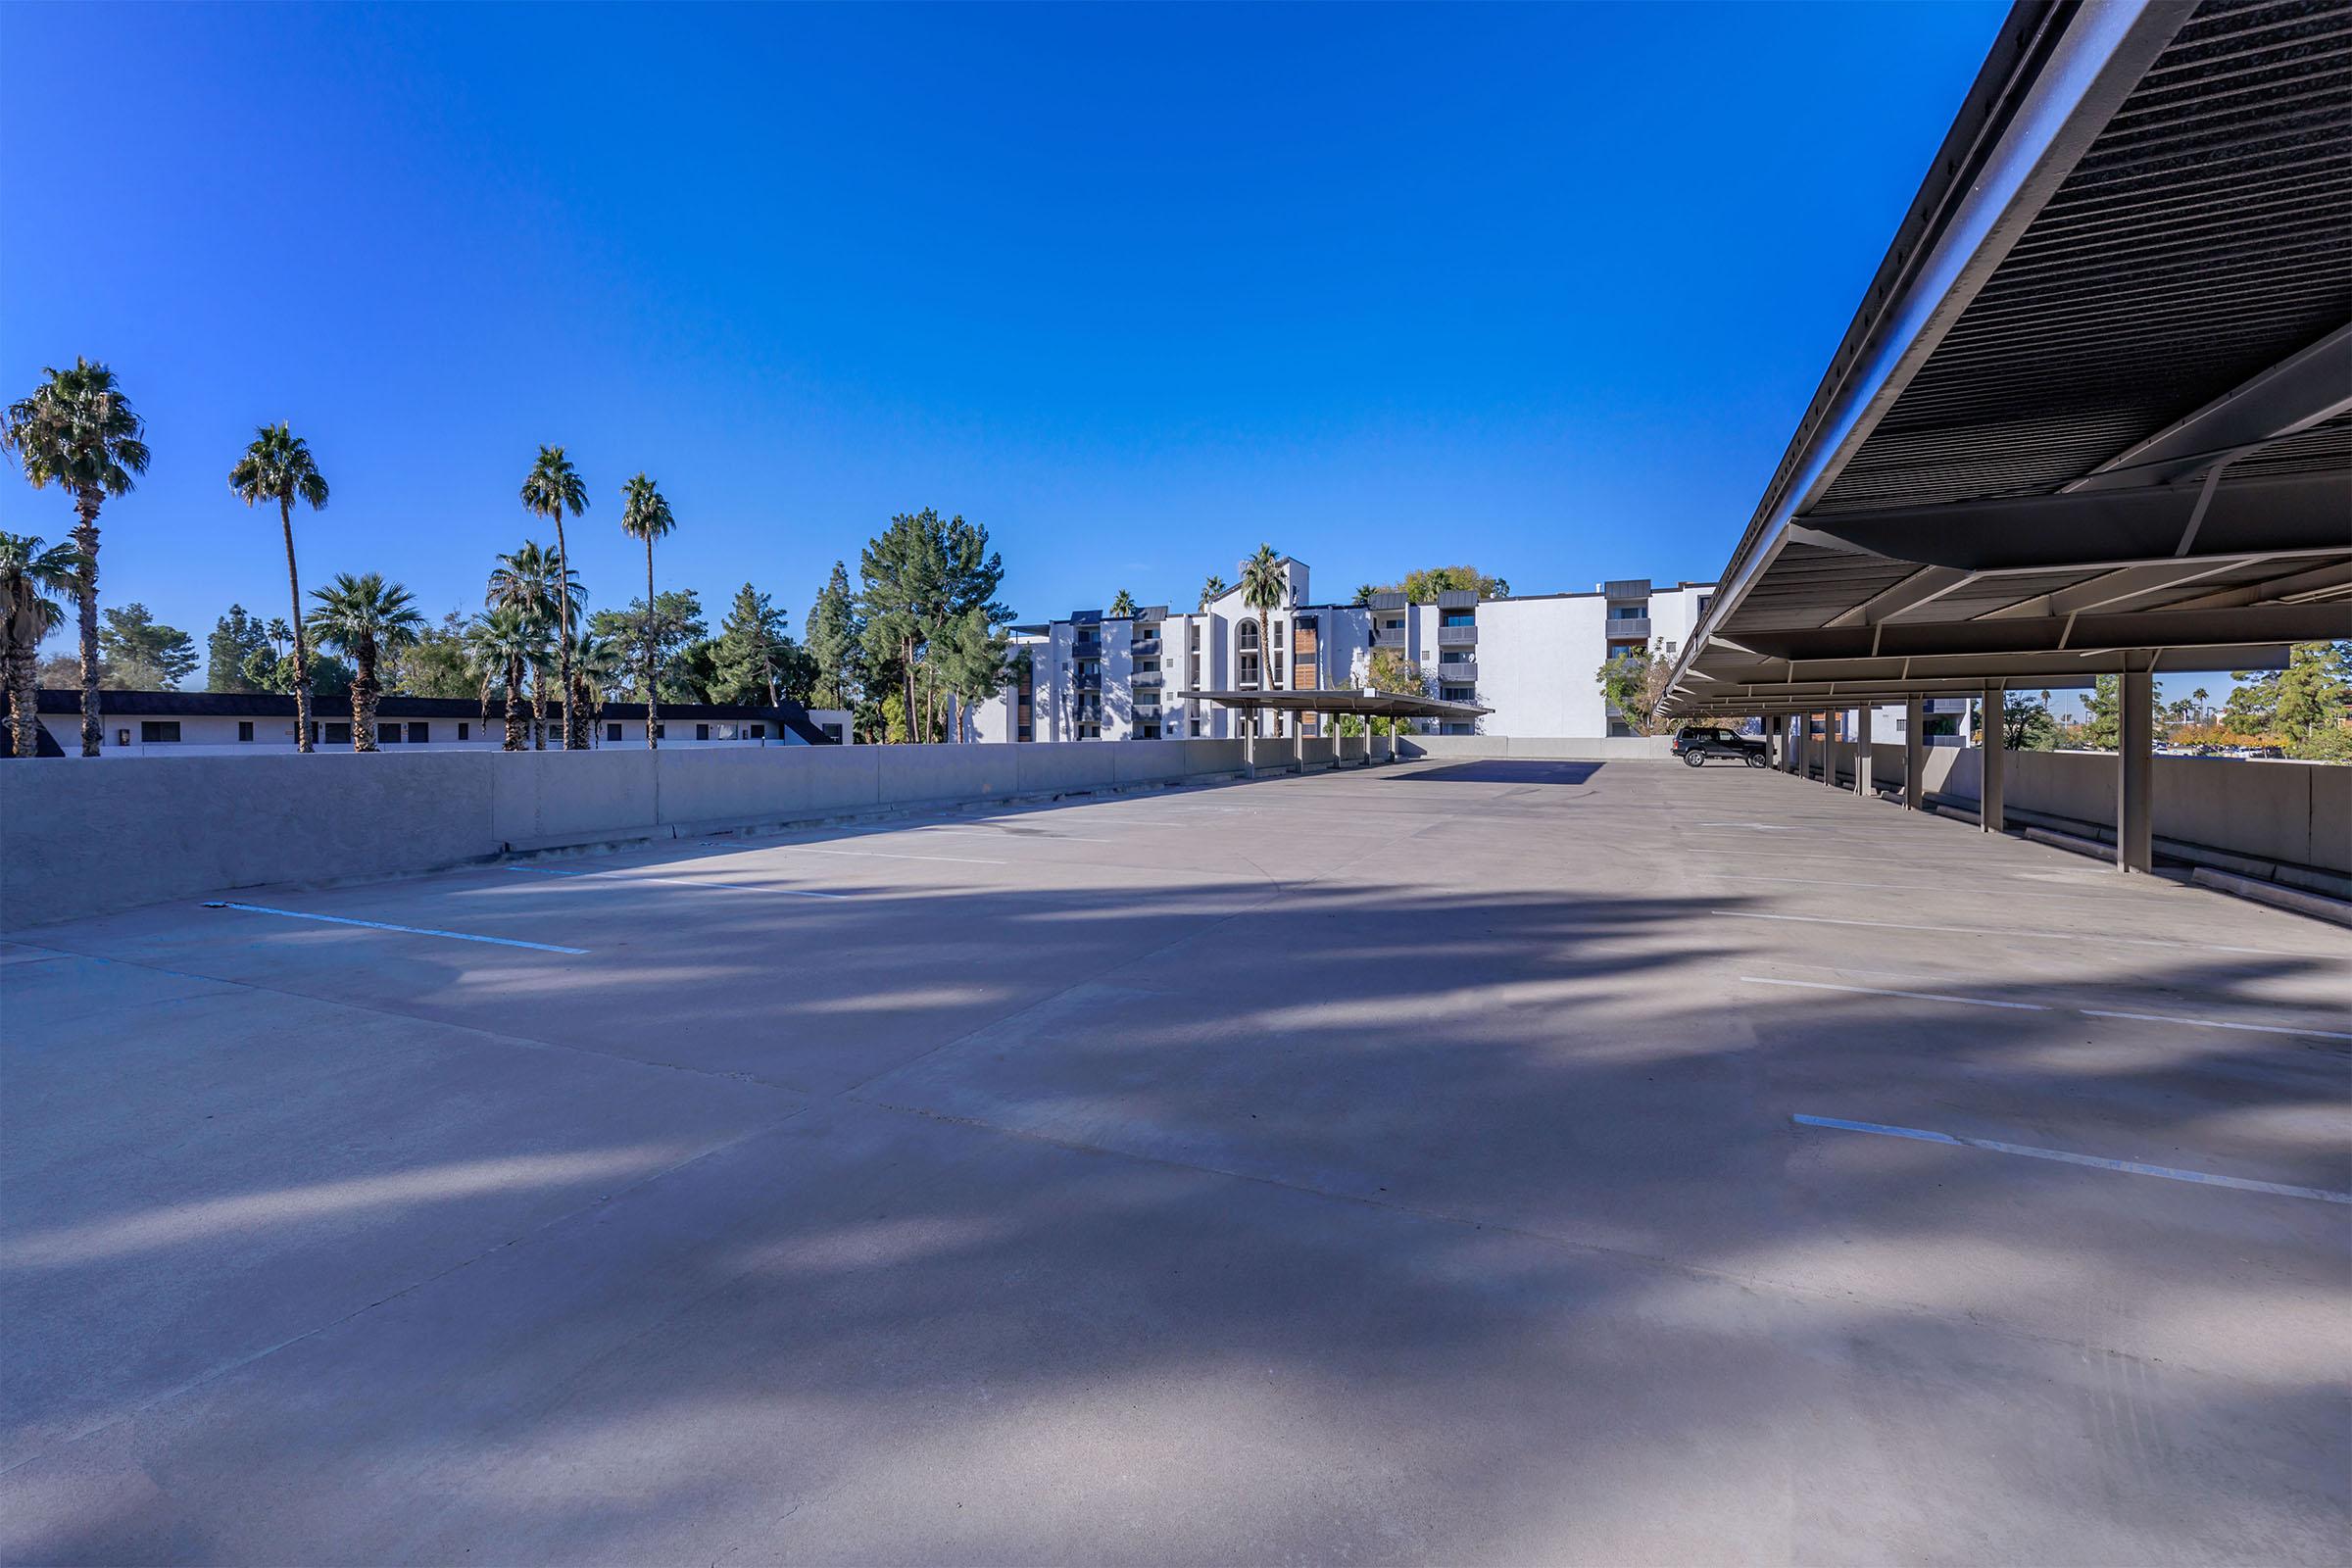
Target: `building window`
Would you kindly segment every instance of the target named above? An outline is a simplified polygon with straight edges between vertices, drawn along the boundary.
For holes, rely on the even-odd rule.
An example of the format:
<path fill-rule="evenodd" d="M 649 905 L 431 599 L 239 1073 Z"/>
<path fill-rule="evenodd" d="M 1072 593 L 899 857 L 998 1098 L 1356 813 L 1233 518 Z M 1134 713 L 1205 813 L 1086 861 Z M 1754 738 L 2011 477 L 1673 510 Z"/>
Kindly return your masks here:
<path fill-rule="evenodd" d="M 1646 618 L 1647 607 L 1640 605 L 1613 605 L 1608 608 L 1608 618 L 1615 620 Z"/>
<path fill-rule="evenodd" d="M 1190 722 L 1190 735 L 1194 738 L 1199 738 L 1202 732 L 1202 720 L 1195 716 Z"/>
<path fill-rule="evenodd" d="M 695 738 L 699 741 L 709 741 L 711 737 L 711 729 L 709 723 L 698 723 L 696 727 L 696 734 Z"/>
<path fill-rule="evenodd" d="M 457 738 L 461 741 L 466 741 L 469 739 L 470 722 L 461 721 L 458 725 L 458 731 Z"/>
<path fill-rule="evenodd" d="M 1242 653 L 1238 659 L 1239 684 L 1244 689 L 1255 688 L 1259 682 L 1259 656 L 1255 651 Z"/>
<path fill-rule="evenodd" d="M 252 720 L 238 721 L 237 730 L 237 738 L 240 743 L 249 743 L 255 740 L 255 725 Z"/>
<path fill-rule="evenodd" d="M 325 743 L 329 745 L 349 745 L 352 741 L 352 725 L 347 722 L 326 722 L 323 727 Z"/>
<path fill-rule="evenodd" d="M 1244 620 L 1240 625 L 1237 634 L 1237 647 L 1244 651 L 1256 651 L 1260 645 L 1259 628 L 1254 620 Z"/>
<path fill-rule="evenodd" d="M 1277 648 L 1284 648 L 1288 646 L 1288 621 L 1275 621 L 1272 628 L 1273 645 Z"/>
<path fill-rule="evenodd" d="M 400 723 L 387 721 L 378 725 L 378 739 L 380 744 L 397 744 L 403 742 L 404 732 Z"/>
<path fill-rule="evenodd" d="M 840 744 L 844 742 L 843 726 L 837 722 L 827 722 L 820 726 L 823 732 L 836 744 Z M 1025 729 L 1022 738 L 1028 738 Z"/>
<path fill-rule="evenodd" d="M 766 727 L 764 723 L 754 723 L 749 730 L 749 738 L 763 740 L 766 736 Z"/>
<path fill-rule="evenodd" d="M 407 743 L 418 745 L 428 744 L 430 732 L 428 722 L 412 721 L 407 724 Z"/>
<path fill-rule="evenodd" d="M 1696 615 L 1698 619 L 1703 620 L 1712 602 L 1712 595 L 1699 595 L 1696 601 Z"/>
<path fill-rule="evenodd" d="M 610 742 L 618 742 L 622 740 L 622 725 L 616 722 L 610 722 L 605 725 L 606 739 Z"/>
<path fill-rule="evenodd" d="M 1444 611 L 1441 617 L 1441 625 L 1448 627 L 1470 626 L 1475 625 L 1475 612 L 1470 610 Z"/>
<path fill-rule="evenodd" d="M 142 721 L 140 726 L 142 743 L 177 743 L 181 740 L 180 725 L 177 721 Z"/>
<path fill-rule="evenodd" d="M 1442 700 L 1452 702 L 1470 702 L 1474 700 L 1474 689 L 1467 687 L 1446 686 L 1442 688 Z"/>

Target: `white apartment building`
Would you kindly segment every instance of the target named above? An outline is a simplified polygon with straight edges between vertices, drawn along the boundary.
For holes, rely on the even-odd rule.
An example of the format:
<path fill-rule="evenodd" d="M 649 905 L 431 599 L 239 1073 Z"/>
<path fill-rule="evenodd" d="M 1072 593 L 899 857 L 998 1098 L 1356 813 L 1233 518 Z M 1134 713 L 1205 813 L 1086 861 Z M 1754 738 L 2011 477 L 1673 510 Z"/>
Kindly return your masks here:
<path fill-rule="evenodd" d="M 290 753 L 296 751 L 296 707 L 291 695 L 100 690 L 101 758 Z M 776 708 L 729 705 L 663 704 L 658 727 L 662 744 L 694 747 L 839 744 L 847 739 L 850 715 L 840 710 L 811 710 L 788 702 Z M 393 695 L 380 698 L 376 717 L 379 749 L 500 750 L 505 742 L 502 706 L 494 703 L 486 718 L 477 701 Z M 35 705 L 41 723 L 40 756 L 80 757 L 80 692 L 42 689 Z M 644 747 L 647 713 L 643 703 L 605 703 L 592 725 L 592 746 Z M 311 739 L 318 750 L 348 750 L 352 744 L 352 715 L 347 701 L 315 700 Z M 552 705 L 545 739 L 550 750 L 563 748 L 560 706 Z M 14 742 L 0 723 L 0 755 L 9 754 Z"/>
<path fill-rule="evenodd" d="M 1369 605 L 1316 603 L 1305 563 L 1283 558 L 1289 592 L 1285 606 L 1268 612 L 1263 631 L 1237 587 L 1190 613 L 1152 605 L 1126 618 L 1092 611 L 1012 629 L 1014 645 L 1029 654 L 1028 673 L 973 715 L 981 741 L 1223 737 L 1241 733 L 1239 718 L 1213 704 L 1183 699 L 1186 691 L 1302 690 L 1357 688 L 1374 648 L 1394 648 L 1429 675 L 1432 696 L 1490 707 L 1475 731 L 1494 735 L 1590 737 L 1631 733 L 1601 698 L 1595 671 L 1616 651 L 1651 647 L 1671 659 L 1702 615 L 1712 584 L 1681 583 L 1661 589 L 1646 579 L 1605 581 L 1592 592 L 1482 599 L 1470 592 L 1447 592 L 1429 604 L 1406 604 L 1400 594 L 1376 595 Z"/>

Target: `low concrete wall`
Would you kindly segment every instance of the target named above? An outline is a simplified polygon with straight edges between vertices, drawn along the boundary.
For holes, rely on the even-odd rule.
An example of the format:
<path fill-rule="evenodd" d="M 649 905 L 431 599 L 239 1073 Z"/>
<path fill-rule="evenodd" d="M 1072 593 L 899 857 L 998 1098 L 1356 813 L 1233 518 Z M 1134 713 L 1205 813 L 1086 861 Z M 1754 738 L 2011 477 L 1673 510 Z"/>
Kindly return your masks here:
<path fill-rule="evenodd" d="M 2152 759 L 2152 824 L 2155 837 L 2174 846 L 2214 851 L 2224 856 L 2316 869 L 2339 877 L 2352 875 L 2352 767 L 2336 764 L 2158 757 Z M 2112 837 L 2118 820 L 2118 759 L 2111 754 L 2021 751 L 2004 753 L 2005 808 Z M 1984 752 L 1975 748 L 1928 748 L 1925 753 L 1924 780 L 1929 799 L 1976 809 L 1981 804 Z M 1873 782 L 1884 791 L 1900 788 L 1905 768 L 1904 747 L 1873 744 Z M 1831 746 L 1840 781 L 1851 787 L 1853 745 L 1842 742 Z"/>
<path fill-rule="evenodd" d="M 737 825 L 774 824 L 1234 775 L 1244 766 L 1238 739 L 911 747 L 866 746 L 566 753 L 422 752 L 138 759 L 98 769 L 44 763 L 0 763 L 0 928 L 13 929 L 245 886 L 352 879 L 427 870 L 492 858 L 504 852 Z"/>
<path fill-rule="evenodd" d="M 1401 759 L 1504 759 L 1595 761 L 1620 760 L 1672 760 L 1671 737 L 1574 738 L 1478 736 L 1408 735 L 1398 738 Z"/>

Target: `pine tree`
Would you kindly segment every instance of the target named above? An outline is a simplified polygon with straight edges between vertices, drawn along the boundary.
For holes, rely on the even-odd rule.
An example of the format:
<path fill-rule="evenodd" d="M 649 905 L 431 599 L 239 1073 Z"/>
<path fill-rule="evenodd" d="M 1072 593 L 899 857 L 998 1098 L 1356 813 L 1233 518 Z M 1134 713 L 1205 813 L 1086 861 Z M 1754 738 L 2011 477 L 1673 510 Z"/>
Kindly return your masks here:
<path fill-rule="evenodd" d="M 814 664 L 814 676 L 810 700 L 813 706 L 831 709 L 854 709 L 859 698 L 860 673 L 858 666 L 862 634 L 844 563 L 836 561 L 829 579 L 816 598 L 807 622 L 807 651 Z"/>
<path fill-rule="evenodd" d="M 234 603 L 226 614 L 219 618 L 207 642 L 207 691 L 213 693 L 247 693 L 262 689 L 245 675 L 246 662 L 256 656 L 270 653 L 270 643 L 265 623 Z"/>

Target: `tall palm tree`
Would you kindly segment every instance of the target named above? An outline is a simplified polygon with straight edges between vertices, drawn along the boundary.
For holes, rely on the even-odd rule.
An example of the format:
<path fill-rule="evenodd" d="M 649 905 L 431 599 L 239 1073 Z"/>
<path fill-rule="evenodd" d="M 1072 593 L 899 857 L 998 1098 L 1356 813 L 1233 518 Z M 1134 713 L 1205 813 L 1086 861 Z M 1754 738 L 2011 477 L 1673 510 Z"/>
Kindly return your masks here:
<path fill-rule="evenodd" d="M 311 694 L 303 620 L 304 615 L 291 524 L 291 507 L 298 498 L 315 511 L 328 504 L 328 488 L 303 439 L 291 435 L 288 425 L 282 422 L 275 426 L 258 426 L 256 436 L 227 477 L 232 491 L 250 507 L 265 499 L 274 499 L 279 506 L 294 614 L 290 628 L 294 663 L 297 748 L 299 753 L 312 753 Z"/>
<path fill-rule="evenodd" d="M 400 584 L 387 584 L 379 573 L 339 574 L 327 588 L 313 592 L 319 607 L 312 613 L 311 628 L 322 644 L 350 655 L 356 671 L 351 688 L 354 751 L 376 752 L 376 710 L 381 689 L 377 674 L 379 654 L 413 646 L 425 621 L 414 607 L 413 596 Z"/>
<path fill-rule="evenodd" d="M 1262 687 L 1268 691 L 1279 689 L 1270 635 L 1270 612 L 1286 605 L 1290 590 L 1287 576 L 1282 569 L 1281 559 L 1270 545 L 1261 543 L 1256 552 L 1241 564 L 1240 585 L 1245 606 L 1255 611 L 1259 633 Z M 1281 720 L 1277 714 L 1275 733 L 1281 735 Z"/>
<path fill-rule="evenodd" d="M 544 646 L 544 636 L 529 612 L 514 605 L 500 605 L 478 617 L 467 627 L 468 654 L 480 684 L 482 710 L 486 720 L 492 688 L 504 688 L 503 750 L 511 753 L 524 750 L 525 720 L 521 694 L 526 670 Z"/>
<path fill-rule="evenodd" d="M 54 596 L 79 591 L 86 559 L 69 544 L 45 548 L 41 538 L 0 532 L 0 663 L 4 663 L 10 705 L 14 756 L 28 760 L 37 756 L 40 731 L 37 714 L 37 646 L 65 617 Z"/>
<path fill-rule="evenodd" d="M 149 463 L 149 450 L 142 438 L 144 427 L 107 367 L 78 358 L 71 370 L 45 368 L 46 382 L 0 414 L 0 446 L 18 459 L 35 490 L 54 482 L 74 494 L 78 521 L 71 536 L 82 562 L 76 589 L 82 688 L 81 756 L 98 757 L 102 741 L 98 692 L 100 662 L 96 588 L 99 540 L 97 521 L 104 498 L 128 493 Z"/>
<path fill-rule="evenodd" d="M 1134 617 L 1138 607 L 1128 591 L 1122 587 L 1112 602 L 1106 613 L 1111 618 Z"/>
<path fill-rule="evenodd" d="M 657 748 L 658 691 L 655 662 L 657 619 L 653 561 L 655 540 L 668 535 L 675 526 L 671 509 L 655 484 L 642 471 L 624 484 L 624 510 L 621 521 L 625 534 L 645 542 L 647 564 L 644 674 L 647 702 L 646 737 L 649 750 Z"/>
<path fill-rule="evenodd" d="M 572 665 L 572 614 L 569 572 L 564 519 L 566 511 L 575 518 L 589 507 L 587 489 L 561 446 L 541 446 L 535 465 L 521 487 L 520 499 L 528 512 L 553 520 L 556 530 L 555 579 L 559 601 L 558 631 L 561 684 L 565 700 L 565 748 L 578 749 L 585 746 L 584 706 L 574 688 Z"/>

